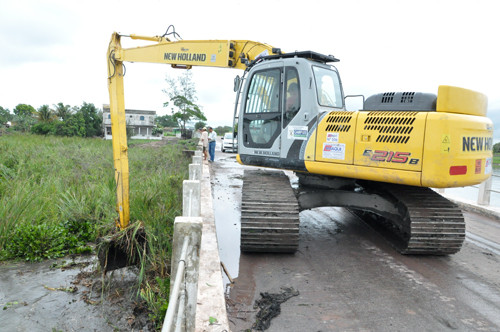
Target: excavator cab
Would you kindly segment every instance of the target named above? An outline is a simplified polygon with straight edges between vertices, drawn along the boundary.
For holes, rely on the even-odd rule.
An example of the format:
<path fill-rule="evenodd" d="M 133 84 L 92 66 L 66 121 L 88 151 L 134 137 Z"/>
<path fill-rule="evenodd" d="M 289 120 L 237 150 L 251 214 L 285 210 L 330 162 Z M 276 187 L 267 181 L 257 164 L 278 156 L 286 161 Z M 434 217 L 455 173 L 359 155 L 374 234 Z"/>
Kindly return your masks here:
<path fill-rule="evenodd" d="M 247 69 L 248 74 L 242 92 L 238 120 L 238 127 L 239 157 L 242 164 L 299 170 L 305 170 L 303 146 L 317 120 L 318 115 L 327 112 L 344 109 L 344 102 L 341 80 L 335 67 L 327 63 L 339 61 L 332 56 L 327 56 L 313 52 L 297 52 L 268 56 L 259 59 L 257 63 Z"/>

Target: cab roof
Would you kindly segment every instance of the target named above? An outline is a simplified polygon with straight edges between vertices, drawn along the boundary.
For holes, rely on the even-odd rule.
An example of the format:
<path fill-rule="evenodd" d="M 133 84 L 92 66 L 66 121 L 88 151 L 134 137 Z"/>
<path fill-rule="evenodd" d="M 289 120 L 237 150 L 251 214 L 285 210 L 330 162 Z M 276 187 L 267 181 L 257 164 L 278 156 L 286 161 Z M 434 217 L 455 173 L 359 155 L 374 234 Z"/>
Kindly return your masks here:
<path fill-rule="evenodd" d="M 284 53 L 280 54 L 276 54 L 265 56 L 260 57 L 255 60 L 251 62 L 247 69 L 254 65 L 263 61 L 270 60 L 293 58 L 297 57 L 311 60 L 323 63 L 337 62 L 341 61 L 332 55 L 326 55 L 312 51 L 296 51 L 294 52 Z"/>

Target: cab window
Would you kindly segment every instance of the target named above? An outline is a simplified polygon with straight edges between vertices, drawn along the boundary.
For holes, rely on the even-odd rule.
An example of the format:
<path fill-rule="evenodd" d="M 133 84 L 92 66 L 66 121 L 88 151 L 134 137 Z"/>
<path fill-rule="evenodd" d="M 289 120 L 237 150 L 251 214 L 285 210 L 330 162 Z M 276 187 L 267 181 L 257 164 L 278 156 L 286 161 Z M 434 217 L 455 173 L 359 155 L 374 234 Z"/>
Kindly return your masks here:
<path fill-rule="evenodd" d="M 283 128 L 287 126 L 289 122 L 293 119 L 300 109 L 301 102 L 300 97 L 300 86 L 299 81 L 298 74 L 296 69 L 292 67 L 285 67 L 285 83 L 286 81 L 285 89 L 286 87 L 285 99 L 284 106 L 285 104 L 284 113 Z"/>
<path fill-rule="evenodd" d="M 340 82 L 338 75 L 336 71 L 321 67 L 313 66 L 314 77 L 315 81 L 317 90 L 317 96 L 319 105 L 328 107 L 343 108 L 343 99 L 341 91 Z"/>
<path fill-rule="evenodd" d="M 256 113 L 279 112 L 279 96 L 280 74 L 280 69 L 274 69 L 257 73 L 253 76 L 248 95 L 247 102 L 247 106 L 245 110 L 246 113 Z"/>
<path fill-rule="evenodd" d="M 249 146 L 265 148 L 271 146 L 280 132 L 281 114 L 280 102 L 281 70 L 277 68 L 257 72 L 252 76 L 246 100 L 244 123 L 245 145 Z"/>

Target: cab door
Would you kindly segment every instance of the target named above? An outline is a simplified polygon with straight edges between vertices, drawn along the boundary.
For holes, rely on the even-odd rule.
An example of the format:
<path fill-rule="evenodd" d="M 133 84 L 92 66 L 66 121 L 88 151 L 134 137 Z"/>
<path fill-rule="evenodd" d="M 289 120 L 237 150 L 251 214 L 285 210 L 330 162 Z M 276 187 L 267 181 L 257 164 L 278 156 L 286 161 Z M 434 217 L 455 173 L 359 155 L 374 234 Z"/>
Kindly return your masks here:
<path fill-rule="evenodd" d="M 280 143 L 282 114 L 281 110 L 283 86 L 282 88 L 283 63 L 277 61 L 269 65 L 262 66 L 252 72 L 248 79 L 244 94 L 244 104 L 241 110 L 240 119 L 243 119 L 240 124 L 238 139 L 242 142 L 239 153 L 241 162 L 245 164 L 252 165 L 272 167 L 279 167 L 280 159 Z"/>
<path fill-rule="evenodd" d="M 299 76 L 299 72 L 297 66 L 293 66 L 294 62 L 289 65 L 284 66 L 284 75 L 282 111 L 282 124 L 281 147 L 281 164 L 283 168 L 298 170 L 305 170 L 305 166 L 303 158 L 300 154 L 301 148 L 308 138 L 309 128 L 314 122 L 314 117 L 311 122 L 310 114 L 313 110 L 311 106 L 305 108 L 303 95 L 305 86 L 301 87 L 302 81 Z"/>

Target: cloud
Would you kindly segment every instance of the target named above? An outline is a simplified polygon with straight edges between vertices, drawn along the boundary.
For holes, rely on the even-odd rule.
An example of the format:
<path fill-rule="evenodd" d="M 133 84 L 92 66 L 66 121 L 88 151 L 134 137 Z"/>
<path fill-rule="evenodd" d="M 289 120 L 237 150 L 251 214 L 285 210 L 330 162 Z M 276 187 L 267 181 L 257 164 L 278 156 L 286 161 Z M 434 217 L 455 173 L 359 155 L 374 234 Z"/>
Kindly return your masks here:
<path fill-rule="evenodd" d="M 11 1 L 13 2 L 3 3 L 0 12 L 0 45 L 2 45 L 2 49 L 0 53 L 0 62 L 3 66 L 10 65 L 16 65 L 28 62 L 42 62 L 46 61 L 53 62 L 60 61 L 64 56 L 64 47 L 70 47 L 73 42 L 72 37 L 78 24 L 75 20 L 75 16 L 72 10 L 61 3 L 52 2 L 24 1 Z"/>

